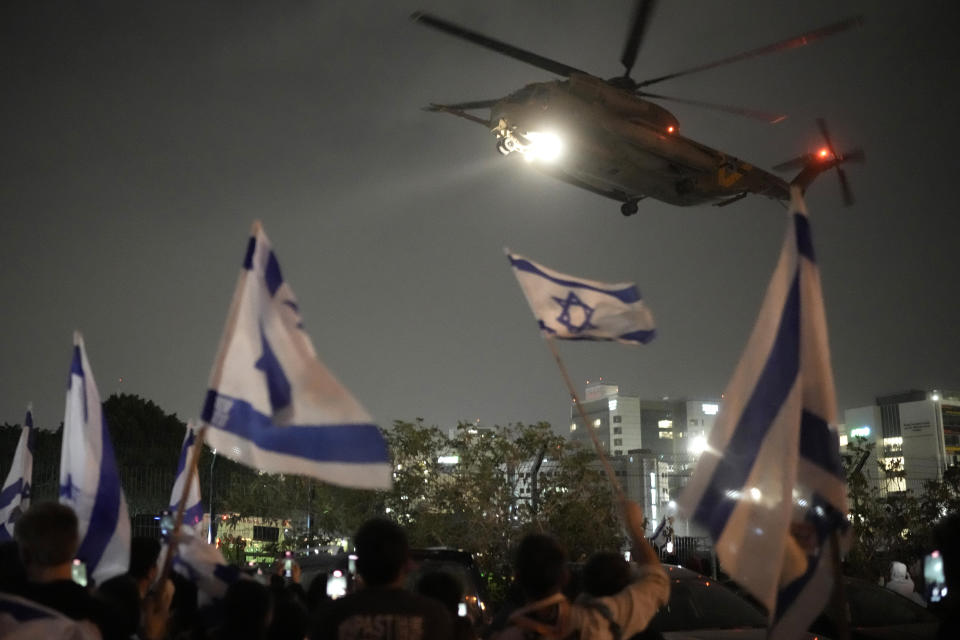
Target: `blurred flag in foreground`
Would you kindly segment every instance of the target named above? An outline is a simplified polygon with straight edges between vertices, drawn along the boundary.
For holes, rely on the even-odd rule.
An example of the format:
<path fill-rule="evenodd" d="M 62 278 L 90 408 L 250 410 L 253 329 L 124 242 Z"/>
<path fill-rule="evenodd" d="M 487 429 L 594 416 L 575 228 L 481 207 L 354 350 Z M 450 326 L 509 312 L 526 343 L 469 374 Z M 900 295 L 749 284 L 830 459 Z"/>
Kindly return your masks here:
<path fill-rule="evenodd" d="M 210 426 L 206 435 L 207 444 L 228 457 L 263 471 L 306 475 L 340 485 L 362 488 L 389 488 L 392 470 L 386 443 L 368 413 L 317 359 L 312 343 L 303 328 L 294 293 L 282 277 L 278 261 L 260 224 L 255 222 L 208 388 L 201 419 Z"/>
<path fill-rule="evenodd" d="M 565 275 L 531 261 L 525 257 L 507 252 L 508 257 L 519 284 L 544 335 L 560 339 L 614 341 L 629 344 L 644 344 L 653 339 L 655 333 L 652 315 L 645 305 L 635 284 L 631 283 L 608 284 Z"/>
<path fill-rule="evenodd" d="M 722 568 L 771 611 L 770 638 L 799 638 L 824 607 L 831 594 L 834 578 L 831 558 L 834 532 L 847 529 L 846 487 L 840 461 L 838 433 L 829 425 L 835 421 L 835 399 L 823 302 L 806 209 L 799 190 L 794 187 L 789 214 L 789 226 L 778 264 L 772 277 L 754 330 L 724 395 L 724 402 L 702 457 L 680 501 L 683 510 L 711 533 Z"/>
<path fill-rule="evenodd" d="M 175 517 L 188 477 L 188 471 L 193 476 L 184 507 L 184 513 L 182 526 L 187 527 L 195 533 L 203 518 L 203 507 L 201 502 L 199 476 L 196 466 L 188 468 L 192 458 L 196 443 L 196 431 L 195 426 L 191 420 L 187 426 L 177 466 L 174 484 L 171 494 L 169 510 Z"/>
<path fill-rule="evenodd" d="M 6 640 L 33 640 L 37 638 L 52 639 L 87 640 L 100 640 L 102 636 L 97 626 L 91 620 L 75 620 L 55 610 L 30 600 L 8 593 L 0 593 L 0 636 Z"/>
<path fill-rule="evenodd" d="M 32 410 L 28 409 L 17 446 L 14 454 L 12 464 L 6 480 L 0 490 L 0 542 L 12 539 L 15 522 L 23 512 L 29 508 L 31 489 L 32 470 L 36 436 L 33 426 Z"/>
<path fill-rule="evenodd" d="M 99 584 L 106 579 L 127 571 L 130 551 L 130 519 L 118 472 L 116 461 L 99 395 L 87 357 L 82 336 L 77 331 L 74 335 L 74 346 L 67 391 L 60 466 L 60 502 L 74 508 L 79 522 L 80 545 L 76 556 L 86 564 L 87 571 Z"/>

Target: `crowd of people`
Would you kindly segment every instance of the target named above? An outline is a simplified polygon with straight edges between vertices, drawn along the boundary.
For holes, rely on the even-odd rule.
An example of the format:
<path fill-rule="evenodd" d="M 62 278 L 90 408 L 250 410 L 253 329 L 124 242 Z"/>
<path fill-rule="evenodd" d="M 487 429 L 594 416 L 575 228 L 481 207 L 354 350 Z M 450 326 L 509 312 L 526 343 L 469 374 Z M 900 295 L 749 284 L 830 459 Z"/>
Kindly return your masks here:
<path fill-rule="evenodd" d="M 280 640 L 476 640 L 479 630 L 466 618 L 457 615 L 464 588 L 452 574 L 437 572 L 422 574 L 413 591 L 406 586 L 412 564 L 406 535 L 400 525 L 385 519 L 371 519 L 354 536 L 358 588 L 336 601 L 327 597 L 325 580 L 315 580 L 304 590 L 296 563 L 289 578 L 280 570 L 265 584 L 252 578 L 233 581 L 221 599 L 199 608 L 197 585 L 176 573 L 160 576 L 161 542 L 149 538 L 133 538 L 128 572 L 95 585 L 82 585 L 77 575 L 78 520 L 70 507 L 52 501 L 35 504 L 16 522 L 15 540 L 0 546 L 0 639 L 43 638 L 87 639 Z M 528 640 L 533 638 L 614 640 L 644 637 L 643 630 L 669 597 L 669 581 L 657 554 L 645 539 L 643 518 L 639 506 L 627 500 L 622 504 L 622 515 L 632 540 L 633 567 L 618 552 L 597 553 L 584 565 L 578 597 L 570 599 L 564 592 L 568 577 L 568 561 L 561 543 L 547 534 L 529 534 L 522 539 L 515 553 L 515 601 L 503 608 L 483 635 L 494 640 Z M 948 584 L 956 584 L 956 542 L 952 533 L 940 533 Z M 902 567 L 893 567 L 898 578 Z"/>
<path fill-rule="evenodd" d="M 319 640 L 471 640 L 479 637 L 477 628 L 457 611 L 465 587 L 453 575 L 437 571 L 421 575 L 414 591 L 407 588 L 407 577 L 412 565 L 405 531 L 392 521 L 376 518 L 365 523 L 354 536 L 358 589 L 333 601 L 326 594 L 326 580 L 314 580 L 306 591 L 300 584 L 300 570 L 295 564 L 288 578 L 282 570 L 270 576 L 269 585 L 250 578 L 234 581 L 220 600 L 200 608 L 197 585 L 175 572 L 161 577 L 162 543 L 150 538 L 132 538 L 129 571 L 95 585 L 83 585 L 77 574 L 78 519 L 70 507 L 53 501 L 34 504 L 16 523 L 15 540 L 0 546 L 0 638 L 139 639 L 225 640 L 230 639 L 285 640 L 312 638 Z M 643 629 L 669 595 L 668 582 L 657 555 L 644 538 L 642 513 L 634 502 L 624 503 L 624 518 L 633 539 L 633 552 L 639 568 L 634 574 L 609 572 L 609 579 L 598 579 L 595 596 L 571 602 L 561 592 L 566 582 L 567 559 L 562 546 L 549 535 L 535 534 L 523 538 L 516 553 L 516 585 L 523 601 L 501 615 L 484 634 L 502 640 L 536 637 L 575 638 L 626 638 Z"/>

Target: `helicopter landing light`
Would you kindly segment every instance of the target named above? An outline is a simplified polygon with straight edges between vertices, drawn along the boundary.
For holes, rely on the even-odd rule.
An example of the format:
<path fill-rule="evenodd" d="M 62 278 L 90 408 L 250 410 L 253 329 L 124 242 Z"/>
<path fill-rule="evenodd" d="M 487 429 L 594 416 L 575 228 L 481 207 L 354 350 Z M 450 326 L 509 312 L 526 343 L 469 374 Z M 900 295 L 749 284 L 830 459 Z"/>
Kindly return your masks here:
<path fill-rule="evenodd" d="M 526 133 L 524 137 L 529 140 L 529 144 L 522 148 L 525 159 L 529 161 L 538 160 L 546 162 L 554 162 L 562 155 L 563 149 L 563 143 L 559 136 L 550 132 L 541 132 L 531 131 Z"/>

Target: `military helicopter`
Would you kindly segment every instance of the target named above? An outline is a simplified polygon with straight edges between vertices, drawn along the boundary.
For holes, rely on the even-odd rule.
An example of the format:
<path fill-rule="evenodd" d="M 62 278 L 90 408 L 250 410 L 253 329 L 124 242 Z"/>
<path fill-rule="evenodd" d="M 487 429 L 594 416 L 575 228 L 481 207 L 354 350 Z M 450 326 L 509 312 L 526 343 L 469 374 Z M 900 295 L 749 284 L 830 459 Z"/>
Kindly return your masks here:
<path fill-rule="evenodd" d="M 824 121 L 817 120 L 826 147 L 774 167 L 777 172 L 802 166 L 800 173 L 789 182 L 731 155 L 681 135 L 677 117 L 650 99 L 675 101 L 776 123 L 786 116 L 651 93 L 645 88 L 663 81 L 771 53 L 799 47 L 857 26 L 863 20 L 857 16 L 778 42 L 711 62 L 638 82 L 630 77 L 655 0 L 639 0 L 635 6 L 632 24 L 620 59 L 625 73 L 607 80 L 420 11 L 410 16 L 414 21 L 556 74 L 564 79 L 530 84 L 502 98 L 447 104 L 431 104 L 426 110 L 451 114 L 489 128 L 496 138 L 496 148 L 503 156 L 520 155 L 540 170 L 567 183 L 622 203 L 621 212 L 625 217 L 637 213 L 639 201 L 648 197 L 681 207 L 709 203 L 723 207 L 752 193 L 778 200 L 788 200 L 791 184 L 805 189 L 822 172 L 836 168 L 845 202 L 852 205 L 853 197 L 841 164 L 865 158 L 860 148 L 842 154 L 835 149 Z M 470 112 L 489 109 L 488 119 Z"/>

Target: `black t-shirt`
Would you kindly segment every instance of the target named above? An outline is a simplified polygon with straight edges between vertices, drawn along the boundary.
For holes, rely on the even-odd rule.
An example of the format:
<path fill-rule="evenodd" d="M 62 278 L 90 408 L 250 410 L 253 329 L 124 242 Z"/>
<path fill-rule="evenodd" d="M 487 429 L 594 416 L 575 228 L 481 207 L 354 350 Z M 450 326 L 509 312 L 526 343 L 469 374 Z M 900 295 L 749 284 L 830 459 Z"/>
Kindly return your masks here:
<path fill-rule="evenodd" d="M 449 640 L 453 635 L 451 616 L 438 602 L 399 588 L 373 587 L 364 589 L 333 602 L 319 621 L 312 637 L 317 640 Z"/>

